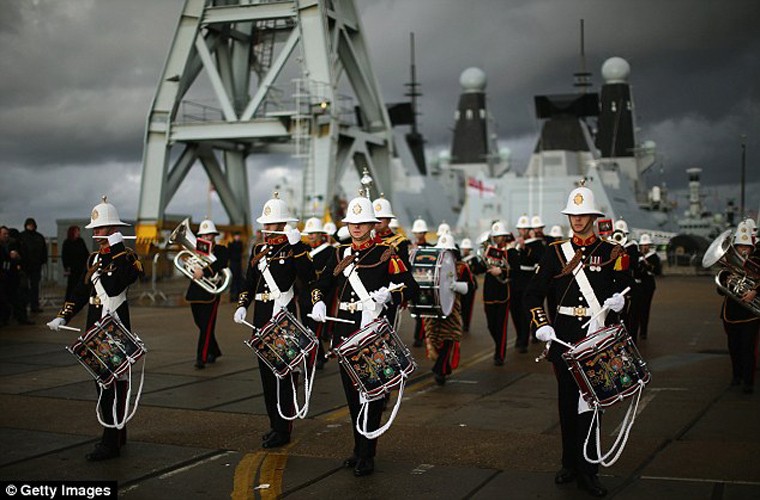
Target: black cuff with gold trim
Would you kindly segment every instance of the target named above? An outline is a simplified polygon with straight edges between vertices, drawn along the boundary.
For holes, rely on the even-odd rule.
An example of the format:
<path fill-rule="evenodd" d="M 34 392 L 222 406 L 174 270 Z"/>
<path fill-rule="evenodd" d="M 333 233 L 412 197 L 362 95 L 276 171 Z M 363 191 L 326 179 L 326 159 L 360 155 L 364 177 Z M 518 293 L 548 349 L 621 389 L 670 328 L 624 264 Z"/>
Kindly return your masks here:
<path fill-rule="evenodd" d="M 311 295 L 311 299 L 312 305 L 316 304 L 318 302 L 323 300 L 323 295 L 321 291 L 321 290 L 315 288 L 315 289 L 312 290 Z"/>
<path fill-rule="evenodd" d="M 58 313 L 56 317 L 65 318 L 67 321 L 73 316 L 75 304 L 74 302 L 70 302 L 66 301 L 63 305 L 61 309 Z"/>
<path fill-rule="evenodd" d="M 238 303 L 238 307 L 242 307 L 246 308 L 250 305 L 249 293 L 248 291 L 244 291 L 239 294 Z"/>
<path fill-rule="evenodd" d="M 546 313 L 542 307 L 537 307 L 530 309 L 531 317 L 531 322 L 535 329 L 537 329 L 541 327 L 550 324 Z"/>

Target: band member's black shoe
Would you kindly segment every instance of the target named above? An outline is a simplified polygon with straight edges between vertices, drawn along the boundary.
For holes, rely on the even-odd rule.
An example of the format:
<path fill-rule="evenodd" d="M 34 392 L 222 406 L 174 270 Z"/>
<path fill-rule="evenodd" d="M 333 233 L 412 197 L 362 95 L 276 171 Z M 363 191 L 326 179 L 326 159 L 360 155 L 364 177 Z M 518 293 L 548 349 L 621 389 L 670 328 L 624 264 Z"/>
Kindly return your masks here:
<path fill-rule="evenodd" d="M 523 353 L 528 353 L 528 347 L 526 346 L 522 346 L 518 349 L 519 351 L 519 353 L 525 354 Z"/>
<path fill-rule="evenodd" d="M 119 457 L 120 455 L 119 449 L 99 443 L 97 443 L 93 451 L 85 456 L 86 460 L 91 462 L 102 461 L 111 459 Z"/>
<path fill-rule="evenodd" d="M 198 359 L 194 365 L 194 367 L 197 369 L 203 369 L 205 368 L 205 364 L 203 361 L 199 360 Z"/>
<path fill-rule="evenodd" d="M 207 357 L 207 363 L 212 364 L 216 362 L 217 358 L 221 356 L 221 355 L 222 354 L 218 355 L 209 354 Z"/>
<path fill-rule="evenodd" d="M 275 448 L 286 445 L 290 442 L 290 436 L 279 432 L 274 432 L 271 436 L 262 443 L 262 447 L 267 448 Z"/>
<path fill-rule="evenodd" d="M 270 430 L 263 434 L 262 433 L 261 439 L 262 441 L 266 441 L 268 439 L 276 432 L 274 429 L 270 429 Z"/>
<path fill-rule="evenodd" d="M 499 358 L 495 359 L 494 360 L 494 366 L 503 366 L 504 364 L 504 360 L 502 359 L 497 359 Z"/>
<path fill-rule="evenodd" d="M 374 469 L 374 462 L 373 458 L 366 458 L 364 459 L 359 459 L 355 467 L 354 472 L 354 476 L 359 477 L 369 475 L 373 473 Z"/>
<path fill-rule="evenodd" d="M 577 477 L 578 488 L 585 491 L 595 497 L 603 497 L 607 495 L 608 491 L 600 482 L 597 475 L 579 474 Z"/>
<path fill-rule="evenodd" d="M 435 382 L 439 385 L 444 385 L 446 381 L 446 377 L 443 375 L 438 374 L 434 374 Z"/>
<path fill-rule="evenodd" d="M 556 474 L 554 480 L 556 484 L 566 484 L 574 481 L 576 477 L 576 473 L 572 470 L 562 467 Z"/>
<path fill-rule="evenodd" d="M 346 458 L 343 462 L 343 466 L 346 468 L 354 468 L 357 464 L 359 460 L 355 455 L 351 455 L 350 457 Z"/>

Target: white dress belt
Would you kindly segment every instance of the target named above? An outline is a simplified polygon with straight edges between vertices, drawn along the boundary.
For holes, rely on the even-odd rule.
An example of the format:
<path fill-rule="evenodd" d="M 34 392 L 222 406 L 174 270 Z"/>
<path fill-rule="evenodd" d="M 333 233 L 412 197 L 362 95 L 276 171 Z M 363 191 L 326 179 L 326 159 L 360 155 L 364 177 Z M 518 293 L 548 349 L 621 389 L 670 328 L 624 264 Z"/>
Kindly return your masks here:
<path fill-rule="evenodd" d="M 559 306 L 557 310 L 559 314 L 576 317 L 591 317 L 592 313 L 591 309 L 585 306 L 579 306 L 575 307 L 567 306 Z"/>

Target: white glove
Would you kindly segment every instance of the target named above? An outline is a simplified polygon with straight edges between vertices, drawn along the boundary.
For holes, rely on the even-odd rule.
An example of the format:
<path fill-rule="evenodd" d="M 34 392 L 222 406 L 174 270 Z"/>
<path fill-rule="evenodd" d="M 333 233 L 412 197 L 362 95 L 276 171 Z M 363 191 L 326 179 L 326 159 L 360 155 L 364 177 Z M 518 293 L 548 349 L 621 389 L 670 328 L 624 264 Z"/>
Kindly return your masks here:
<path fill-rule="evenodd" d="M 326 320 L 327 311 L 326 308 L 326 304 L 322 301 L 317 301 L 313 306 L 311 314 L 311 318 L 315 321 L 324 323 Z"/>
<path fill-rule="evenodd" d="M 66 324 L 66 320 L 61 317 L 57 317 L 47 323 L 47 327 L 48 326 L 50 330 L 56 331 L 60 331 L 60 327 Z"/>
<path fill-rule="evenodd" d="M 233 318 L 236 323 L 241 324 L 245 320 L 247 312 L 246 308 L 242 307 L 238 307 L 235 312 Z"/>
<path fill-rule="evenodd" d="M 555 331 L 553 327 L 549 325 L 545 325 L 540 327 L 536 331 L 536 336 L 539 340 L 543 342 L 547 342 L 553 340 L 556 336 Z"/>
<path fill-rule="evenodd" d="M 391 293 L 387 287 L 382 287 L 374 291 L 369 294 L 374 301 L 379 304 L 384 304 L 390 301 L 391 297 Z"/>
<path fill-rule="evenodd" d="M 617 313 L 621 311 L 625 304 L 625 300 L 624 296 L 619 293 L 614 293 L 610 298 L 606 299 L 603 306 Z"/>
<path fill-rule="evenodd" d="M 112 234 L 107 237 L 109 246 L 114 246 L 118 244 L 123 242 L 123 236 L 120 232 L 116 232 Z"/>
<path fill-rule="evenodd" d="M 465 282 L 453 282 L 451 285 L 451 290 L 455 292 L 456 293 L 464 295 L 468 292 L 468 284 Z"/>
<path fill-rule="evenodd" d="M 290 245 L 295 245 L 299 242 L 301 241 L 301 234 L 299 230 L 295 229 L 292 229 L 287 232 L 287 238 Z"/>

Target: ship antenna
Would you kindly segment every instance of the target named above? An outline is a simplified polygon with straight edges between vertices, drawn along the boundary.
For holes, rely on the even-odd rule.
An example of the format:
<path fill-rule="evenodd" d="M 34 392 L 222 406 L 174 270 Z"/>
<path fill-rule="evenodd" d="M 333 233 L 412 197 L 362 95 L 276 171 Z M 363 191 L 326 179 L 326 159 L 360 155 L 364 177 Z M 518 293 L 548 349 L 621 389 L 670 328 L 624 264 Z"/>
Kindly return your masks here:
<path fill-rule="evenodd" d="M 574 74 L 574 87 L 579 88 L 581 93 L 585 94 L 587 90 L 591 85 L 591 73 L 587 71 L 586 67 L 585 46 L 585 38 L 584 19 L 580 19 L 580 71 L 575 73 Z"/>
<path fill-rule="evenodd" d="M 417 98 L 422 95 L 419 89 L 420 84 L 417 82 L 416 75 L 415 48 L 415 40 L 413 31 L 410 35 L 410 50 L 411 54 L 410 65 L 410 82 L 405 84 L 409 89 L 405 96 L 410 97 L 412 116 L 412 134 L 418 135 L 417 120 L 418 113 L 417 108 Z"/>

